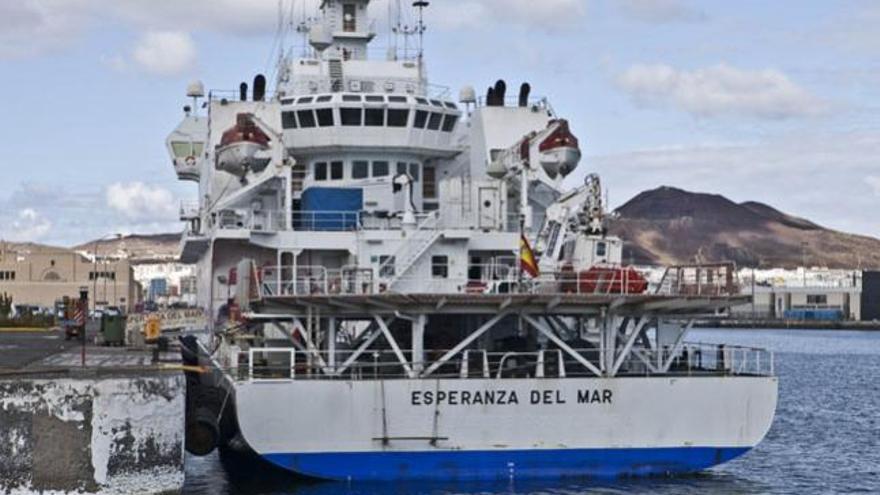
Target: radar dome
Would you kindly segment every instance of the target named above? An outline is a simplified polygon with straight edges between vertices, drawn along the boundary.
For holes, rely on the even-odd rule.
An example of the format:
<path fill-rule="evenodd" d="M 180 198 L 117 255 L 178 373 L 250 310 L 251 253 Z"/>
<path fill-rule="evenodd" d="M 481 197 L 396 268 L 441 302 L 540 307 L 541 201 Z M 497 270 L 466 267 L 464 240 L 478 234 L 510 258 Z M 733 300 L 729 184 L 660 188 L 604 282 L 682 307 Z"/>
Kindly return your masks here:
<path fill-rule="evenodd" d="M 476 94 L 475 89 L 471 86 L 466 86 L 461 88 L 459 98 L 459 103 L 476 103 Z"/>
<path fill-rule="evenodd" d="M 203 83 L 197 80 L 188 84 L 186 92 L 188 97 L 196 98 L 200 98 L 205 96 L 205 91 Z"/>

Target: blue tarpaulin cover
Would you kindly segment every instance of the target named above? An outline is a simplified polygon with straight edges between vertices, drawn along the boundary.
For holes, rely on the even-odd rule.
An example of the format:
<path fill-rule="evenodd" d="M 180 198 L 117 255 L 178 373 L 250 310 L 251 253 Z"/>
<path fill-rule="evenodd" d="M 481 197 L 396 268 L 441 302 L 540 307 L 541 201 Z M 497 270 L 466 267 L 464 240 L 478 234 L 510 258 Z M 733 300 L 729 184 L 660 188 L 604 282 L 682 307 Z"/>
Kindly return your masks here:
<path fill-rule="evenodd" d="M 301 202 L 301 212 L 295 216 L 295 228 L 301 230 L 326 231 L 353 230 L 357 228 L 359 212 L 363 209 L 363 190 L 358 188 L 311 187 L 303 191 Z"/>

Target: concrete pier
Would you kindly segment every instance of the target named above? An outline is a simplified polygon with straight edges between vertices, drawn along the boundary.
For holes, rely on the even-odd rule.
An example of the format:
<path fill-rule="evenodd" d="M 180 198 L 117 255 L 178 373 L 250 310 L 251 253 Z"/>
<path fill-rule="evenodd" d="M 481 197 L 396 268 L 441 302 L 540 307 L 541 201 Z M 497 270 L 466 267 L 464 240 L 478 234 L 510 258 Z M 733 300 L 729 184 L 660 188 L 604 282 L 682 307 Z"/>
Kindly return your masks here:
<path fill-rule="evenodd" d="M 0 366 L 0 493 L 166 493 L 179 491 L 184 481 L 185 378 L 182 372 L 162 369 L 150 363 L 149 353 L 120 349 L 87 349 L 87 367 L 79 367 L 79 349 L 63 346 L 59 350 L 16 369 Z M 6 341 L 7 351 L 16 346 Z M 4 343 L 4 335 L 0 334 L 0 344 Z"/>

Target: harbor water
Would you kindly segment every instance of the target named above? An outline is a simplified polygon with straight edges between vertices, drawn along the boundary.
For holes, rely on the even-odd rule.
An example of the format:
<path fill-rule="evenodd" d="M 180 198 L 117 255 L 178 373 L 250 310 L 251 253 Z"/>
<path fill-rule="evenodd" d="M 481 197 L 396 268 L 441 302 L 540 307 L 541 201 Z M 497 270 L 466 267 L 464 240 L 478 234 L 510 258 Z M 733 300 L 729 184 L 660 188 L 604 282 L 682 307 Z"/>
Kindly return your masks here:
<path fill-rule="evenodd" d="M 775 352 L 777 373 L 780 379 L 779 400 L 776 418 L 765 440 L 745 456 L 702 473 L 681 477 L 610 481 L 573 480 L 532 482 L 517 480 L 512 482 L 436 484 L 415 483 L 395 484 L 321 483 L 299 481 L 281 473 L 238 464 L 224 467 L 216 454 L 203 458 L 188 457 L 185 494 L 321 494 L 429 494 L 433 495 L 458 494 L 548 494 L 571 495 L 588 493 L 727 494 L 880 493 L 880 332 L 823 331 L 819 330 L 693 330 L 688 341 L 763 347 Z"/>

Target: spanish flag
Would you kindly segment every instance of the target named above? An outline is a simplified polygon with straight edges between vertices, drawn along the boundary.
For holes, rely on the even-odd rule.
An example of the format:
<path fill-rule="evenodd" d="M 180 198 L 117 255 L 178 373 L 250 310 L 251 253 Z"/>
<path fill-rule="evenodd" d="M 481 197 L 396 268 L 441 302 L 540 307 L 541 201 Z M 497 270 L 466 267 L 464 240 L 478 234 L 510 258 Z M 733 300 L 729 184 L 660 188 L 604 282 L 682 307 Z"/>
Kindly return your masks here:
<path fill-rule="evenodd" d="M 522 271 L 527 273 L 533 277 L 537 277 L 539 274 L 539 270 L 538 265 L 531 247 L 525 235 L 521 235 L 520 244 L 520 264 Z"/>

